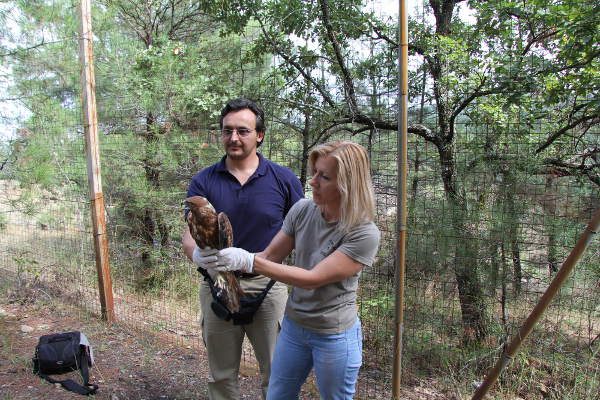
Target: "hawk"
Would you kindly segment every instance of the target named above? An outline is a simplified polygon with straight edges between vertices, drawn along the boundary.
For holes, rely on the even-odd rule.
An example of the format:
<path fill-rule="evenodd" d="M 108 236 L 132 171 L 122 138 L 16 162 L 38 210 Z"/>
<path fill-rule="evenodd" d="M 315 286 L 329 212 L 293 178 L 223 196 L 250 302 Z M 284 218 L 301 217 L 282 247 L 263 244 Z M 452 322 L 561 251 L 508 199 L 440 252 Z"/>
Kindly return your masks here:
<path fill-rule="evenodd" d="M 226 214 L 222 212 L 217 214 L 211 203 L 205 198 L 201 196 L 194 196 L 186 199 L 184 204 L 191 211 L 187 213 L 186 221 L 189 227 L 190 233 L 199 248 L 210 247 L 216 249 L 224 249 L 233 245 L 233 234 L 230 222 Z M 232 313 L 238 312 L 240 308 L 240 298 L 244 296 L 244 293 L 237 278 L 233 272 L 218 272 L 214 281 L 218 296 Z"/>

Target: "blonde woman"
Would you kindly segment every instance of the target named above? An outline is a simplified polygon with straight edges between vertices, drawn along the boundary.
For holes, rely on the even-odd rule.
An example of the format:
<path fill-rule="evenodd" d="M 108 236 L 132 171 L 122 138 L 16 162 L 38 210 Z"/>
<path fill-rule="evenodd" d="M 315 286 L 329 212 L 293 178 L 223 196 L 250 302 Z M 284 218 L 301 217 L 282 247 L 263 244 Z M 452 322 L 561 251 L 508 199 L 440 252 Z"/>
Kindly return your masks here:
<path fill-rule="evenodd" d="M 246 273 L 257 273 L 293 286 L 287 303 L 281 332 L 277 340 L 266 399 L 276 400 L 297 399 L 302 385 L 313 367 L 321 399 L 351 399 L 355 391 L 355 384 L 362 361 L 362 340 L 361 327 L 357 312 L 356 294 L 360 272 L 366 266 L 372 265 L 378 249 L 380 234 L 374 223 L 374 196 L 367 153 L 363 147 L 350 141 L 334 141 L 316 147 L 309 155 L 309 167 L 312 172 L 310 183 L 313 190 L 313 199 L 303 199 L 293 206 L 286 217 L 282 228 L 263 252 L 254 254 L 238 248 L 228 248 L 205 256 L 204 261 L 206 267 L 222 271 L 240 270 Z M 295 249 L 295 266 L 279 264 Z"/>

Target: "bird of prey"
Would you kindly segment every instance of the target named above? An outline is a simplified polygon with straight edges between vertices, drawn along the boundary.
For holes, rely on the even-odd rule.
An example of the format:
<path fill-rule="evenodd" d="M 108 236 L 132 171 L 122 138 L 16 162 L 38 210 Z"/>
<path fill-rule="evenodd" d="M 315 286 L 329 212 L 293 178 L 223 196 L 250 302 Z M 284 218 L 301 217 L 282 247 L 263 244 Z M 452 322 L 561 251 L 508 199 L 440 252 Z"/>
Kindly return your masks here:
<path fill-rule="evenodd" d="M 224 249 L 233 245 L 233 234 L 230 222 L 226 214 L 222 212 L 217 214 L 211 203 L 205 198 L 201 196 L 194 196 L 186 199 L 184 203 L 189 210 L 186 219 L 192 237 L 199 248 L 210 247 L 216 249 Z M 240 308 L 240 298 L 244 296 L 244 293 L 237 278 L 233 272 L 218 272 L 214 281 L 218 296 L 232 313 L 238 312 Z"/>

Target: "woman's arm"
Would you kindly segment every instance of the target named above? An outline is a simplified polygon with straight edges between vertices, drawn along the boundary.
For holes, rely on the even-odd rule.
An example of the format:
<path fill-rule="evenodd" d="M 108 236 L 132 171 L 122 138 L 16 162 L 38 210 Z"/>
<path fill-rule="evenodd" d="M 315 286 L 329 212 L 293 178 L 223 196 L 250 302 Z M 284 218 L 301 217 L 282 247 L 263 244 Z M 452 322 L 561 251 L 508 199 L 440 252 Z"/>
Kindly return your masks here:
<path fill-rule="evenodd" d="M 219 251 L 219 262 L 214 268 L 223 271 L 240 270 L 260 274 L 290 285 L 306 289 L 312 289 L 343 280 L 356 274 L 365 266 L 339 250 L 335 251 L 316 265 L 313 269 L 307 270 L 294 266 L 280 264 L 291 252 L 295 247 L 295 239 L 282 231 L 279 231 L 265 250 L 254 255 L 245 250 L 233 247 Z"/>
<path fill-rule="evenodd" d="M 306 270 L 302 268 L 280 264 L 262 257 L 261 253 L 257 253 L 254 258 L 254 272 L 287 284 L 306 289 L 314 289 L 335 282 L 341 281 L 354 275 L 362 269 L 363 265 L 337 249 L 336 251 L 331 254 L 320 262 L 311 270 Z"/>

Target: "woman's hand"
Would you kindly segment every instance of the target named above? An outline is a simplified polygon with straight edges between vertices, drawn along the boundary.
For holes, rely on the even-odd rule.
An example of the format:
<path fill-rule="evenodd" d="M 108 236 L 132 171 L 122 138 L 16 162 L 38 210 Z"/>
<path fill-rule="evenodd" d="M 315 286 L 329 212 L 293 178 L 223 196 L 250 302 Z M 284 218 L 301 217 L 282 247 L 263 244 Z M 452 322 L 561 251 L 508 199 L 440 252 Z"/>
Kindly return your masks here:
<path fill-rule="evenodd" d="M 241 271 L 247 273 L 253 273 L 254 265 L 254 258 L 255 254 L 240 248 L 231 247 L 219 251 L 216 255 L 217 259 L 216 264 L 211 264 L 210 268 L 213 268 L 217 271 L 223 272 L 226 271 Z"/>

